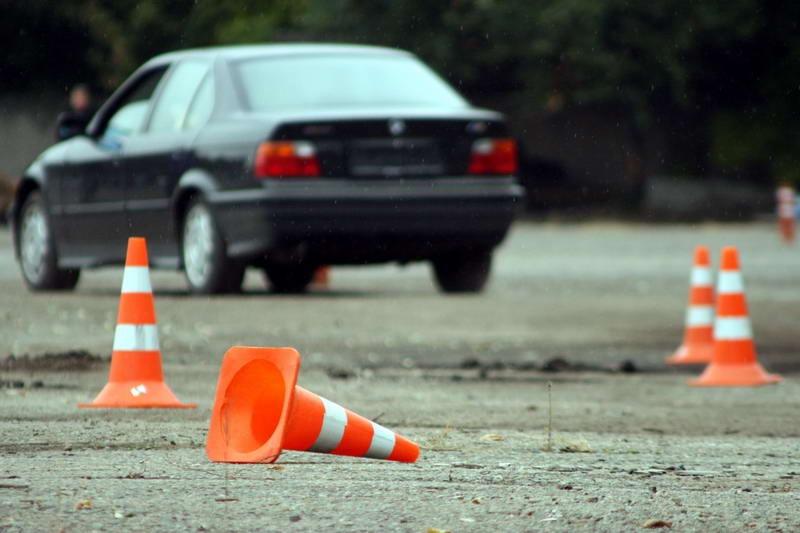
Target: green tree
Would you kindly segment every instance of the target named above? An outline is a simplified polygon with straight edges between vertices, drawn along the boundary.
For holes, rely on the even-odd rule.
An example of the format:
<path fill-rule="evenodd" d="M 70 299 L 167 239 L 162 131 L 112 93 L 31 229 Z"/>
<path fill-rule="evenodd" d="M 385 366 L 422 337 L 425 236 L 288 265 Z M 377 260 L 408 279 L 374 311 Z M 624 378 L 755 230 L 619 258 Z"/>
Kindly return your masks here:
<path fill-rule="evenodd" d="M 368 43 L 406 48 L 422 57 L 476 102 L 506 98 L 513 93 L 522 101 L 551 110 L 584 106 L 609 106 L 617 110 L 642 151 L 644 138 L 649 130 L 658 129 L 668 141 L 671 172 L 697 175 L 723 172 L 738 176 L 800 179 L 796 125 L 800 107 L 798 81 L 800 77 L 800 4 L 778 0 L 736 0 L 699 2 L 654 0 L 644 3 L 624 0 L 273 0 L 266 2 L 255 0 L 74 0 L 67 2 L 5 0 L 0 27 L 3 50 L 15 50 L 0 67 L 1 91 L 24 91 L 39 87 L 62 88 L 78 81 L 88 81 L 111 90 L 147 58 L 172 49 L 234 43 L 296 40 Z"/>

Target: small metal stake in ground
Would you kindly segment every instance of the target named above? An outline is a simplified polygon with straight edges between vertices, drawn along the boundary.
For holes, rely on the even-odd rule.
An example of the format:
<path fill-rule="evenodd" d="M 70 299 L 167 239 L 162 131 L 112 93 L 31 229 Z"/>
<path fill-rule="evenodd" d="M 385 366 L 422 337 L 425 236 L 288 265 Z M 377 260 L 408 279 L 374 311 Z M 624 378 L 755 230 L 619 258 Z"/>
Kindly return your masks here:
<path fill-rule="evenodd" d="M 544 451 L 548 452 L 552 451 L 552 382 L 548 381 L 547 385 L 548 401 L 548 415 L 547 438 L 547 442 Z"/>
<path fill-rule="evenodd" d="M 226 503 L 239 501 L 237 498 L 231 498 L 229 495 L 228 485 L 229 479 L 229 465 L 226 461 L 224 471 L 224 497 L 215 499 L 217 502 Z M 229 423 L 228 416 L 229 414 L 227 409 L 225 409 L 225 415 L 222 419 L 222 429 L 226 442 L 230 443 L 230 436 L 228 431 Z"/>

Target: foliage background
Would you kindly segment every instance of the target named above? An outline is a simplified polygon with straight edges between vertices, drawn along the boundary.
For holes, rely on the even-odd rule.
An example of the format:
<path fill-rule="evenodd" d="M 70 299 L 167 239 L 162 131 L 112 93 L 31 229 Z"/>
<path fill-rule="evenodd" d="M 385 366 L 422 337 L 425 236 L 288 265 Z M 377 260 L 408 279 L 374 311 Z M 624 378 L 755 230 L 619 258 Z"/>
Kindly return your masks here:
<path fill-rule="evenodd" d="M 718 174 L 765 182 L 786 179 L 800 182 L 797 124 L 800 107 L 800 3 L 775 0 L 650 0 L 646 2 L 619 0 L 274 0 L 268 2 L 252 0 L 63 0 L 0 0 L 0 42 L 6 53 L 0 67 L 0 93 L 49 90 L 64 91 L 76 82 L 87 81 L 101 91 L 110 90 L 150 56 L 171 49 L 233 43 L 289 41 L 340 41 L 397 46 L 416 52 L 475 102 L 496 101 L 515 95 L 547 112 L 597 105 L 612 106 L 635 138 L 656 127 L 670 145 L 669 171 L 694 176 Z"/>

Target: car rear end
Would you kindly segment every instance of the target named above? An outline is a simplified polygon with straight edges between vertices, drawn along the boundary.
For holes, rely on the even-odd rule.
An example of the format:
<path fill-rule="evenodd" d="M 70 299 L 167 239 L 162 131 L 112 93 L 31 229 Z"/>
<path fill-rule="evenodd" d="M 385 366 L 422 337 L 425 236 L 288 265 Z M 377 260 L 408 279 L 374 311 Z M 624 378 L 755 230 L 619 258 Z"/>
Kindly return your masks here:
<path fill-rule="evenodd" d="M 471 108 L 454 91 L 411 55 L 398 51 L 328 53 L 245 59 L 230 66 L 249 116 L 277 124 L 254 150 L 251 167 L 259 189 L 229 193 L 221 214 L 233 255 L 299 254 L 319 263 L 336 264 L 429 259 L 452 251 L 489 250 L 502 241 L 521 203 L 523 192 L 514 178 L 517 162 L 516 146 L 500 114 Z"/>

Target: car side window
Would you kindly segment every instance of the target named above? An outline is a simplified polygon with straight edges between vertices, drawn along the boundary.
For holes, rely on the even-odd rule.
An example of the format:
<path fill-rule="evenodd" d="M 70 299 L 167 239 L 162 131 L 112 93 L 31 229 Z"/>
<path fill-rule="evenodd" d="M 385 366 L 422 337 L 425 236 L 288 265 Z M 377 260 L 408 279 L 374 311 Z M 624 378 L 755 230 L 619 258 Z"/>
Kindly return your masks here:
<path fill-rule="evenodd" d="M 194 96 L 209 69 L 209 63 L 198 61 L 186 61 L 177 65 L 166 81 L 166 85 L 157 99 L 147 132 L 176 132 L 182 128 Z"/>
<path fill-rule="evenodd" d="M 209 118 L 213 110 L 215 94 L 213 74 L 210 71 L 203 80 L 191 103 L 183 125 L 183 129 L 188 130 L 193 130 L 203 125 Z"/>
<path fill-rule="evenodd" d="M 151 99 L 166 69 L 160 68 L 144 75 L 133 89 L 121 102 L 108 120 L 107 125 L 102 135 L 101 142 L 117 142 L 140 130 L 144 122 Z"/>

